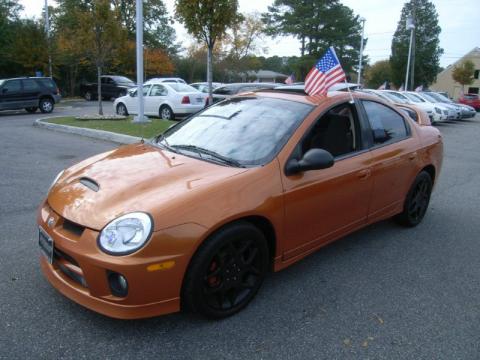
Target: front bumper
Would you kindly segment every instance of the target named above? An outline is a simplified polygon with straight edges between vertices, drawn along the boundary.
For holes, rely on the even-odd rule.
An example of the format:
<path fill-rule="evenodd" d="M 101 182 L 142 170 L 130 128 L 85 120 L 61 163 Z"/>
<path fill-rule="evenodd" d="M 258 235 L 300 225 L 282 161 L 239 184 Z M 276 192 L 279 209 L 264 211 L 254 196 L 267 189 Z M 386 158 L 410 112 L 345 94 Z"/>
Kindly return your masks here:
<path fill-rule="evenodd" d="M 180 307 L 180 295 L 183 278 L 191 253 L 187 256 L 181 253 L 182 249 L 175 248 L 162 232 L 154 232 L 148 244 L 136 253 L 125 256 L 113 256 L 103 253 L 97 246 L 98 232 L 90 229 L 81 227 L 71 223 L 54 212 L 47 204 L 43 204 L 39 210 L 37 220 L 38 224 L 54 241 L 55 257 L 51 265 L 42 254 L 40 261 L 42 271 L 51 285 L 68 298 L 89 309 L 110 317 L 122 319 L 146 318 L 179 311 Z M 124 298 L 113 295 L 108 279 L 109 272 L 121 273 L 128 281 L 128 293 Z M 52 217 L 54 226 L 49 226 L 46 221 Z M 186 230 L 182 227 L 178 236 L 184 236 Z M 161 268 L 160 264 L 175 264 L 167 268 Z M 154 254 L 167 254 L 155 257 Z M 157 268 L 152 271 L 152 265 Z"/>

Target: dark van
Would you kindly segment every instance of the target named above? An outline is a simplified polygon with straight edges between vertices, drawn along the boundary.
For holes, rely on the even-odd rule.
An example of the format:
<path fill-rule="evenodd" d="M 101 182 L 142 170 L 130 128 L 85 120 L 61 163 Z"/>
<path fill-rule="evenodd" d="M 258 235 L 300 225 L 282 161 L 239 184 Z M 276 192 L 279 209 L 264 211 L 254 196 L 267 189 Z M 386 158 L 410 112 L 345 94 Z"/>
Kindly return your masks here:
<path fill-rule="evenodd" d="M 60 102 L 61 98 L 60 92 L 56 84 L 53 79 L 45 77 L 26 77 L 24 78 L 0 79 L 0 110 L 9 110 L 24 109 L 30 113 L 35 113 L 39 108 L 42 113 L 52 113 L 56 103 Z"/>

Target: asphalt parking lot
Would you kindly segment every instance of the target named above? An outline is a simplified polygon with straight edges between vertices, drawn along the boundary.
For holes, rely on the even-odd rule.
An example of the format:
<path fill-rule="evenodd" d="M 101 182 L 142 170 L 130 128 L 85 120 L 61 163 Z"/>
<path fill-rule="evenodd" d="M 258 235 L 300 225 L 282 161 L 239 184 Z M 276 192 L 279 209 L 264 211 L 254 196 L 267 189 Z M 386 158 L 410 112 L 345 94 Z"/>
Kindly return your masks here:
<path fill-rule="evenodd" d="M 38 266 L 38 235 L 35 221 L 36 209 L 58 171 L 91 155 L 114 148 L 114 144 L 31 127 L 33 120 L 41 116 L 22 113 L 0 113 L 0 229 L 0 359 L 35 358 L 45 359 L 68 358 L 251 359 L 478 359 L 480 355 L 480 204 L 480 113 L 475 119 L 439 124 L 445 143 L 444 166 L 433 195 L 429 211 L 423 223 L 415 229 L 404 229 L 389 220 L 373 225 L 326 247 L 282 272 L 270 275 L 257 297 L 249 307 L 236 316 L 216 322 L 181 313 L 146 320 L 122 321 L 108 318 L 85 309 L 62 296 L 47 283 Z M 94 103 L 77 102 L 58 109 L 54 115 L 82 114 Z M 111 102 L 105 106 L 111 112 Z"/>

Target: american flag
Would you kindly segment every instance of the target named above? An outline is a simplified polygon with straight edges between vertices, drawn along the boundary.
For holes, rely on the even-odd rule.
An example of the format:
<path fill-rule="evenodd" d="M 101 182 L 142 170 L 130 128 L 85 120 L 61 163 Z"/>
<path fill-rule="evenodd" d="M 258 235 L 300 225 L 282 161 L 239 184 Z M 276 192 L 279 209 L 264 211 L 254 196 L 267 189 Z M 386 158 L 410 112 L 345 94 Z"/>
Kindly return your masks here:
<path fill-rule="evenodd" d="M 329 88 L 334 84 L 345 80 L 346 76 L 337 57 L 333 47 L 330 47 L 325 54 L 312 69 L 308 74 L 305 80 L 305 90 L 307 94 L 312 95 L 321 94 L 326 95 Z"/>
<path fill-rule="evenodd" d="M 286 84 L 290 85 L 294 83 L 295 81 L 295 75 L 292 73 L 285 81 Z"/>

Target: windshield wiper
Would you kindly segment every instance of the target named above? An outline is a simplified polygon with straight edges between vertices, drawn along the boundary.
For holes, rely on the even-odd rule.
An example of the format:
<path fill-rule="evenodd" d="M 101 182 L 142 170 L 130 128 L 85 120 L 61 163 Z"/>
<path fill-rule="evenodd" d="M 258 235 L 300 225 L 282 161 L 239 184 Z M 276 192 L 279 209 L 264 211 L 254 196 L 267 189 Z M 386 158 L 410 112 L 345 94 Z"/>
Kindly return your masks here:
<path fill-rule="evenodd" d="M 177 149 L 181 149 L 193 151 L 198 153 L 201 158 L 202 158 L 202 154 L 204 154 L 212 157 L 217 160 L 219 160 L 223 163 L 232 166 L 244 168 L 242 167 L 246 167 L 236 160 L 226 157 L 217 153 L 217 152 L 199 147 L 194 145 L 173 145 L 170 147 Z"/>
<path fill-rule="evenodd" d="M 160 145 L 164 147 L 168 150 L 174 152 L 176 152 L 173 148 L 168 142 L 164 134 L 159 134 L 155 139 L 155 143 Z"/>

